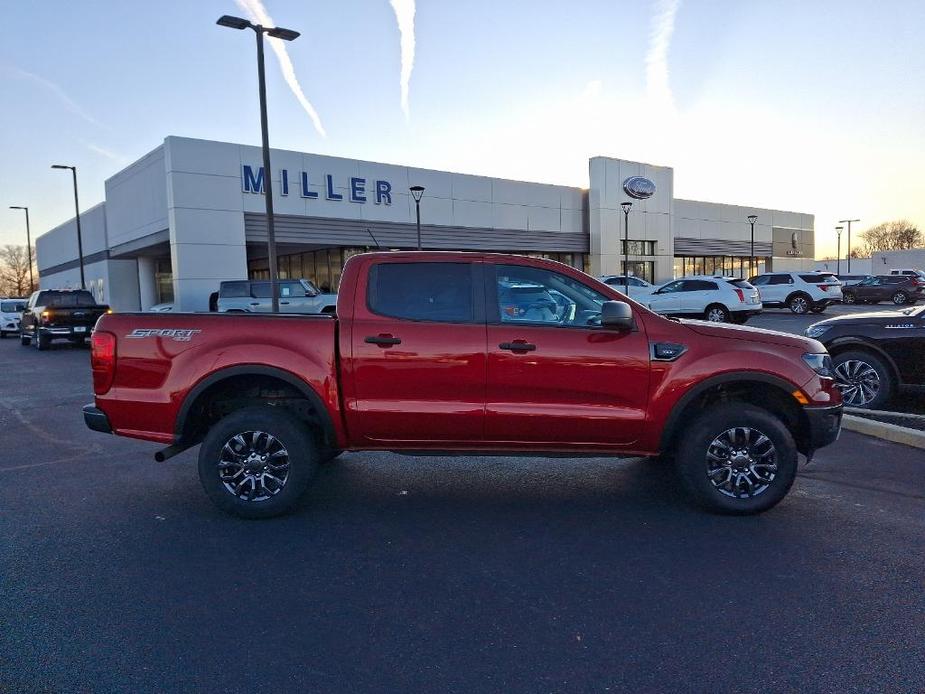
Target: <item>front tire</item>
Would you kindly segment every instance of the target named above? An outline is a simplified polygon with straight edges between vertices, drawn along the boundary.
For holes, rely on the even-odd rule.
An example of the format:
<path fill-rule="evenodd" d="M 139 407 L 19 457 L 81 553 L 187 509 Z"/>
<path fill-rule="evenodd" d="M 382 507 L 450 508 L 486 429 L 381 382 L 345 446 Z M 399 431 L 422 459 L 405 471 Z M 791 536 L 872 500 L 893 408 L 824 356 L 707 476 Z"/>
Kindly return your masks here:
<path fill-rule="evenodd" d="M 772 508 L 784 498 L 792 486 L 797 470 L 797 452 L 794 440 L 784 423 L 763 409 L 742 403 L 728 403 L 705 411 L 691 422 L 679 441 L 676 463 L 680 479 L 694 502 L 709 511 L 722 514 L 741 515 L 757 514 Z"/>
<path fill-rule="evenodd" d="M 198 465 L 201 484 L 214 504 L 227 513 L 249 519 L 267 518 L 281 515 L 291 510 L 309 486 L 319 464 L 319 450 L 314 436 L 306 424 L 287 411 L 272 406 L 252 406 L 233 412 L 212 426 L 201 445 Z"/>
<path fill-rule="evenodd" d="M 50 345 L 51 341 L 49 336 L 43 335 L 37 331 L 35 335 L 32 339 L 35 346 L 38 351 L 43 351 L 48 350 Z"/>
<path fill-rule="evenodd" d="M 856 303 L 856 298 L 853 292 L 843 291 L 842 300 L 844 304 L 852 305 Z"/>
<path fill-rule="evenodd" d="M 23 333 L 21 331 L 20 336 L 20 342 L 22 346 L 29 346 L 31 342 L 31 338 Z"/>
<path fill-rule="evenodd" d="M 845 405 L 868 409 L 879 409 L 889 401 L 895 388 L 892 372 L 882 359 L 870 353 L 862 351 L 849 351 L 838 354 L 832 358 L 837 388 L 841 391 Z"/>
<path fill-rule="evenodd" d="M 909 302 L 909 296 L 904 292 L 899 291 L 895 293 L 891 298 L 892 302 L 896 305 L 904 305 Z"/>

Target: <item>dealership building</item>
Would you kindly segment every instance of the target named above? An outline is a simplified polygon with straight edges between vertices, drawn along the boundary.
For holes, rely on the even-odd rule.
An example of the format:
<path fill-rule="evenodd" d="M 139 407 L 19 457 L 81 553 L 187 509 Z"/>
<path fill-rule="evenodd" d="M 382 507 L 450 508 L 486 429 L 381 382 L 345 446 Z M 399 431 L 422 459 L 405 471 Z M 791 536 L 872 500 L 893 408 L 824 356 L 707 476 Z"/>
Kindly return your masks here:
<path fill-rule="evenodd" d="M 605 157 L 590 158 L 588 188 L 541 184 L 273 149 L 270 157 L 280 278 L 305 278 L 336 292 L 343 264 L 351 256 L 370 248 L 407 249 L 416 247 L 415 202 L 408 187 L 425 187 L 420 206 L 424 249 L 512 252 L 555 259 L 595 275 L 622 273 L 624 250 L 629 252 L 629 272 L 658 283 L 692 273 L 747 275 L 752 261 L 761 269 L 811 269 L 814 265 L 813 214 L 675 199 L 672 168 Z M 105 201 L 81 214 L 81 233 L 86 283 L 99 299 L 122 311 L 144 309 L 158 303 L 173 302 L 178 310 L 204 310 L 221 280 L 268 277 L 263 158 L 259 147 L 170 136 L 162 145 L 105 181 Z M 41 235 L 35 242 L 41 288 L 77 287 L 80 283 L 76 222 L 71 220 Z M 624 202 L 630 202 L 628 248 L 624 248 Z M 753 261 L 748 215 L 756 215 Z"/>

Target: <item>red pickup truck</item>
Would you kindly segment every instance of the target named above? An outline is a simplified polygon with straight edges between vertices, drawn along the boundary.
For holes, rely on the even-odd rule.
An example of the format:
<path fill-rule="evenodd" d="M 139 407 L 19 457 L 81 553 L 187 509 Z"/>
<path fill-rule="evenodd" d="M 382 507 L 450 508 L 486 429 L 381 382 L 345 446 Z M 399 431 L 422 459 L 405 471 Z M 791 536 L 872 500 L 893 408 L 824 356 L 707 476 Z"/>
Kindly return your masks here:
<path fill-rule="evenodd" d="M 510 255 L 438 252 L 395 252 L 358 255 L 345 264 L 335 315 L 115 314 L 101 317 L 91 340 L 95 403 L 84 408 L 85 421 L 91 429 L 168 444 L 155 455 L 160 461 L 200 442 L 199 473 L 205 491 L 220 508 L 244 517 L 267 517 L 288 511 L 308 486 L 319 463 L 348 449 L 443 453 L 568 454 L 576 456 L 657 455 L 674 460 L 683 484 L 696 502 L 712 511 L 741 514 L 762 512 L 783 499 L 795 479 L 798 451 L 806 456 L 837 439 L 842 408 L 827 350 L 816 340 L 757 329 L 660 317 L 579 271 L 555 262 Z"/>

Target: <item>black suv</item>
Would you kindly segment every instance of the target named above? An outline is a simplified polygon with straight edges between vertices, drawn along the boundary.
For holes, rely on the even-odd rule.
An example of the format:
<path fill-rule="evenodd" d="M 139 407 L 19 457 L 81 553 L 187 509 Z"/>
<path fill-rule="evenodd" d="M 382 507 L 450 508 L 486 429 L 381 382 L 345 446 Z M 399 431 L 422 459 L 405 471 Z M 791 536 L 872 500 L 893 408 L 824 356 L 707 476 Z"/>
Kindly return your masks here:
<path fill-rule="evenodd" d="M 842 288 L 842 295 L 844 304 L 867 303 L 874 304 L 883 301 L 890 301 L 896 305 L 902 305 L 913 304 L 925 296 L 925 281 L 914 275 L 882 275 L 878 276 L 870 276 L 858 283 Z"/>
<path fill-rule="evenodd" d="M 905 385 L 925 385 L 925 306 L 901 310 L 875 312 L 841 316 L 815 323 L 804 332 L 806 336 L 820 341 L 832 355 L 836 381 L 848 406 L 877 409 L 887 402 L 898 387 Z"/>

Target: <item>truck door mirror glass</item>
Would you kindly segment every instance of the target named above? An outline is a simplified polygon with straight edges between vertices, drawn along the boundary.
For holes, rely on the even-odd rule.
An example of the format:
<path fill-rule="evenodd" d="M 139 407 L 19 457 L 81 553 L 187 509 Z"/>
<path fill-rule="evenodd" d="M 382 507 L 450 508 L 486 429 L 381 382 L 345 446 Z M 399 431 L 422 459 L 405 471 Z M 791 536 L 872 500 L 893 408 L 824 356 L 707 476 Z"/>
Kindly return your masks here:
<path fill-rule="evenodd" d="M 619 301 L 607 301 L 602 304 L 601 319 L 602 326 L 606 328 L 613 328 L 623 330 L 631 330 L 634 324 L 632 309 L 627 303 Z"/>

